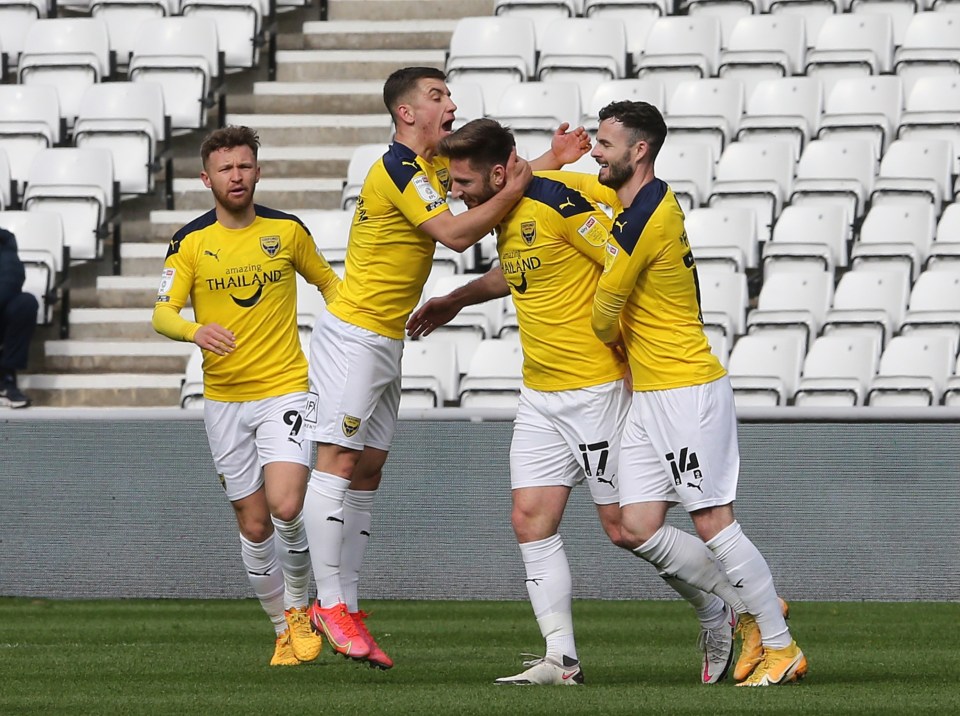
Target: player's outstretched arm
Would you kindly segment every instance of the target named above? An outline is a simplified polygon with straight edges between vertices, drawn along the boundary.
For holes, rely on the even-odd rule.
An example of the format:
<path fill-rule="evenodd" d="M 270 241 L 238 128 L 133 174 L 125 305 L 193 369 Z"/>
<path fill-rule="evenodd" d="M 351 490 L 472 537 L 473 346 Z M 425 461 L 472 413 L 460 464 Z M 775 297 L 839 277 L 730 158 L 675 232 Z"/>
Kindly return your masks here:
<path fill-rule="evenodd" d="M 535 171 L 557 170 L 568 164 L 574 163 L 591 149 L 591 139 L 583 126 L 570 130 L 570 123 L 564 122 L 558 128 L 551 139 L 551 148 L 541 156 L 531 161 L 531 167 Z"/>
<path fill-rule="evenodd" d="M 463 213 L 455 215 L 448 211 L 444 211 L 422 223 L 419 227 L 436 241 L 458 252 L 463 252 L 491 231 L 509 212 L 522 196 L 533 176 L 529 163 L 518 157 L 513 151 L 506 167 L 506 182 L 504 188 L 487 201 Z"/>
<path fill-rule="evenodd" d="M 408 335 L 413 338 L 429 335 L 438 327 L 444 325 L 454 318 L 464 307 L 477 304 L 509 294 L 509 287 L 500 267 L 496 266 L 481 277 L 462 286 L 444 296 L 430 299 L 410 316 L 406 325 Z"/>

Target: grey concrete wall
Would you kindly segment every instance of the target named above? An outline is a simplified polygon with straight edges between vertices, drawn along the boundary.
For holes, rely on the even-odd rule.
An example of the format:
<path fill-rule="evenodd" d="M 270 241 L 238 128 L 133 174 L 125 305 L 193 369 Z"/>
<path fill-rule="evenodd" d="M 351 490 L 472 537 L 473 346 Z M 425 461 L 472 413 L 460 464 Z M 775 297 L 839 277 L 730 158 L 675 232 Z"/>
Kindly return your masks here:
<path fill-rule="evenodd" d="M 145 597 L 241 597 L 251 595 L 241 567 L 234 517 L 215 476 L 201 422 L 194 417 L 172 419 L 32 420 L 19 417 L 0 421 L 0 595 L 70 598 Z M 742 525 L 768 558 L 781 594 L 796 599 L 849 600 L 960 600 L 960 445 L 956 422 L 808 423 L 764 422 L 741 424 L 742 477 L 736 509 Z M 510 422 L 401 421 L 376 506 L 373 535 L 361 584 L 362 598 L 525 599 L 522 566 L 509 524 L 508 450 L 511 430 Z M 595 598 L 671 598 L 648 564 L 606 543 L 585 487 L 575 490 L 561 530 L 574 574 L 575 596 Z M 688 517 L 675 509 L 670 520 L 689 530 Z"/>

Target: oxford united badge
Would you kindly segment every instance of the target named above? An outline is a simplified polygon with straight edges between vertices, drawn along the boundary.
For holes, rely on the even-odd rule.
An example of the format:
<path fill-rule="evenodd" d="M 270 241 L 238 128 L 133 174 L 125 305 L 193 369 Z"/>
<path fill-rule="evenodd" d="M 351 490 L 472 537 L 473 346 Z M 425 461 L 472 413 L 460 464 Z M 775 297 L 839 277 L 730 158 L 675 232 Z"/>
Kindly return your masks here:
<path fill-rule="evenodd" d="M 275 257 L 280 249 L 280 236 L 265 236 L 260 238 L 260 244 L 262 249 L 267 256 L 271 258 Z"/>
<path fill-rule="evenodd" d="M 521 235 L 525 243 L 529 246 L 533 244 L 536 238 L 536 221 L 527 221 L 521 223 Z"/>

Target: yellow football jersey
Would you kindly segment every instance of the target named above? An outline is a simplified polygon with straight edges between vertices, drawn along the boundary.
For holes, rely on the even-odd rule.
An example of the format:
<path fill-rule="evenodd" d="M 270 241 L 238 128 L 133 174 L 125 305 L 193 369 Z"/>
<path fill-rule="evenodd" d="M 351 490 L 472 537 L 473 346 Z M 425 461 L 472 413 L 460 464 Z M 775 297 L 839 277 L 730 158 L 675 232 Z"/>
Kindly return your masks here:
<path fill-rule="evenodd" d="M 319 288 L 328 302 L 335 298 L 340 279 L 321 255 L 307 228 L 294 216 L 257 205 L 254 223 L 243 229 L 229 229 L 218 223 L 213 209 L 189 223 L 174 235 L 167 253 L 154 312 L 154 327 L 165 336 L 190 342 L 202 324 L 217 323 L 235 334 L 237 347 L 232 353 L 222 356 L 203 351 L 204 395 L 210 399 L 229 402 L 251 401 L 308 389 L 307 363 L 301 349 L 297 325 L 297 273 Z M 198 322 L 192 324 L 178 315 L 189 296 Z"/>
<path fill-rule="evenodd" d="M 343 284 L 336 300 L 327 308 L 341 320 L 390 338 L 403 339 L 406 320 L 419 300 L 431 268 L 436 241 L 418 227 L 429 219 L 448 210 L 446 198 L 450 185 L 448 160 L 438 157 L 429 162 L 404 145 L 395 142 L 380 160 L 373 165 L 364 182 L 355 210 L 346 257 Z"/>
<path fill-rule="evenodd" d="M 634 389 L 640 391 L 668 389 L 703 384 L 724 376 L 726 371 L 711 351 L 702 324 L 697 269 L 684 227 L 682 210 L 669 186 L 661 180 L 655 179 L 639 191 L 631 206 L 616 216 L 608 245 L 604 273 L 599 283 L 594 310 L 594 327 L 603 338 L 616 336 L 618 318 L 631 367 Z"/>
<path fill-rule="evenodd" d="M 498 227 L 498 252 L 503 272 L 509 284 L 516 309 L 524 358 L 523 375 L 524 384 L 536 390 L 555 391 L 583 388 L 622 378 L 624 367 L 612 352 L 594 336 L 590 324 L 594 294 L 602 269 L 610 219 L 582 195 L 559 181 L 538 174 L 533 179 L 524 196 Z M 563 176 L 550 171 L 550 176 Z"/>
<path fill-rule="evenodd" d="M 542 176 L 555 179 L 578 191 L 596 204 L 610 207 L 614 216 L 624 210 L 615 190 L 600 183 L 597 174 L 588 174 L 580 172 L 574 172 L 563 170 L 537 172 Z"/>

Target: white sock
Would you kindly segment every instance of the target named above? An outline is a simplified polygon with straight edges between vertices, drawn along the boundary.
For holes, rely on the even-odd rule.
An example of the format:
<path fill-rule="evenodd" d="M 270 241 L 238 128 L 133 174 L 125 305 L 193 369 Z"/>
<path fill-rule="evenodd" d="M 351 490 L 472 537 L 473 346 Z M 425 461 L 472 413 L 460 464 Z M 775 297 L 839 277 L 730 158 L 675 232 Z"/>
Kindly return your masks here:
<path fill-rule="evenodd" d="M 275 531 L 275 546 L 284 577 L 285 591 L 284 604 L 286 609 L 294 607 L 301 608 L 307 606 L 311 564 L 308 543 L 301 513 L 292 520 L 287 522 L 271 516 Z"/>
<path fill-rule="evenodd" d="M 658 575 L 694 608 L 703 629 L 717 629 L 725 622 L 726 610 L 724 601 L 717 595 L 705 592 L 684 582 L 678 578 L 661 570 Z"/>
<path fill-rule="evenodd" d="M 761 553 L 742 531 L 739 523 L 735 521 L 706 543 L 722 563 L 731 582 L 735 584 L 748 613 L 752 614 L 756 619 L 764 646 L 774 649 L 784 648 L 791 643 L 792 638 L 783 616 L 769 567 Z"/>
<path fill-rule="evenodd" d="M 572 609 L 572 578 L 560 534 L 545 539 L 519 545 L 527 576 L 525 583 L 534 613 L 546 644 L 546 655 L 561 662 L 564 655 L 577 659 L 573 628 Z"/>
<path fill-rule="evenodd" d="M 350 481 L 335 475 L 314 470 L 308 483 L 304 502 L 303 519 L 309 544 L 313 572 L 317 587 L 317 597 L 322 608 L 329 608 L 344 601 L 340 581 L 340 559 L 343 536 L 343 502 Z"/>
<path fill-rule="evenodd" d="M 358 611 L 358 588 L 359 576 L 365 552 L 369 540 L 372 520 L 371 509 L 376 495 L 375 491 L 360 491 L 347 489 L 343 505 L 344 523 L 340 562 L 340 581 L 348 611 L 353 613 Z"/>
<path fill-rule="evenodd" d="M 287 629 L 284 614 L 284 584 L 283 573 L 277 558 L 273 534 L 267 540 L 255 544 L 240 534 L 242 560 L 247 572 L 249 580 L 255 594 L 273 624 L 278 635 Z"/>
<path fill-rule="evenodd" d="M 654 565 L 659 571 L 675 576 L 682 581 L 703 591 L 715 594 L 739 613 L 746 611 L 746 607 L 707 547 L 701 540 L 670 525 L 664 524 L 650 539 L 634 550 L 636 554 Z"/>

